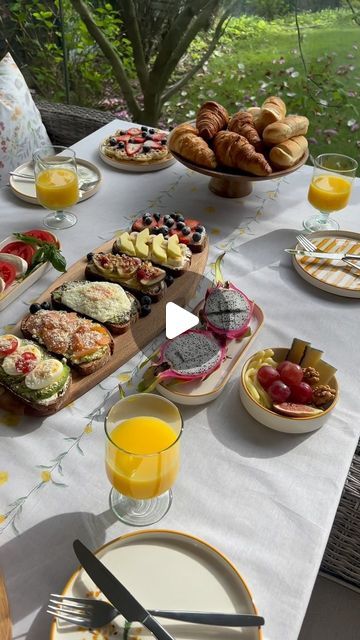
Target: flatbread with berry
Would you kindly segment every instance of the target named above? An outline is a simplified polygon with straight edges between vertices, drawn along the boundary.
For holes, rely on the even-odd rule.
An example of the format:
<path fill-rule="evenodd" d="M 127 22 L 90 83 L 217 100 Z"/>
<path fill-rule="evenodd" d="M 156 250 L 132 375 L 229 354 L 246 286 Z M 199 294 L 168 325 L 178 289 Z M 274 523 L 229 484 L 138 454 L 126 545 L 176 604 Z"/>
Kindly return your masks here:
<path fill-rule="evenodd" d="M 101 152 L 106 156 L 120 163 L 127 163 L 131 162 L 136 163 L 141 166 L 155 163 L 172 158 L 167 145 L 167 132 L 154 128 L 144 126 L 140 127 L 133 127 L 126 130 L 120 129 L 104 140 L 101 146 Z"/>

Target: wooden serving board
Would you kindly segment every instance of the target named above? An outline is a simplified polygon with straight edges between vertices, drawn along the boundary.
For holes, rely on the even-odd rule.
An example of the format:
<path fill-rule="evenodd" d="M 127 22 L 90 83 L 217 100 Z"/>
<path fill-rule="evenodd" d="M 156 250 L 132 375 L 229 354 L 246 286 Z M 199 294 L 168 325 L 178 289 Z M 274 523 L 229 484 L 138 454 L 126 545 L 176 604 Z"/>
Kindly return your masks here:
<path fill-rule="evenodd" d="M 166 303 L 173 302 L 183 307 L 193 298 L 207 263 L 208 253 L 208 239 L 202 253 L 193 253 L 190 269 L 175 279 L 171 286 L 165 289 L 165 295 L 159 302 L 153 303 L 151 313 L 147 316 L 136 321 L 126 333 L 118 336 L 113 336 L 115 345 L 113 354 L 105 365 L 93 373 L 84 377 L 72 370 L 72 383 L 66 404 L 69 404 L 87 392 L 118 369 L 161 333 L 165 329 L 166 311 Z M 85 279 L 85 268 L 88 260 L 84 257 L 69 267 L 66 273 L 57 278 L 53 283 L 35 302 L 50 301 L 51 292 L 58 287 L 67 282 Z M 14 412 L 19 411 L 18 403 L 9 403 L 9 394 L 3 393 L 0 397 L 0 407 Z M 111 251 L 114 238 L 93 250 L 94 253 Z M 21 319 L 14 329 L 14 333 L 20 336 Z"/>
<path fill-rule="evenodd" d="M 0 640 L 11 640 L 12 636 L 12 628 L 9 609 L 8 600 L 3 577 L 0 574 Z"/>

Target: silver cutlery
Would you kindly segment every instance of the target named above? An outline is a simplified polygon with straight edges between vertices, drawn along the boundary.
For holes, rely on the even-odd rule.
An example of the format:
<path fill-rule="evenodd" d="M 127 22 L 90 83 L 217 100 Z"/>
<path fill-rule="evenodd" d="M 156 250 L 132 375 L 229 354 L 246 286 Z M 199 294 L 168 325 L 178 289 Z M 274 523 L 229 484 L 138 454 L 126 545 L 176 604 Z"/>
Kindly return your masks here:
<path fill-rule="evenodd" d="M 292 255 L 305 256 L 316 258 L 321 258 L 326 259 L 337 260 L 341 261 L 345 259 L 360 260 L 360 255 L 353 254 L 347 253 L 334 252 L 316 251 L 305 250 L 291 249 L 285 249 L 285 253 L 286 252 Z"/>
<path fill-rule="evenodd" d="M 79 540 L 75 540 L 73 546 L 76 556 L 87 573 L 105 596 L 110 602 L 124 617 L 129 622 L 140 622 L 159 640 L 173 640 L 172 636 L 160 624 L 134 597 L 126 588 Z"/>
<path fill-rule="evenodd" d="M 99 178 L 91 181 L 85 181 L 83 182 L 79 181 L 79 190 L 84 192 L 89 190 L 99 182 Z M 9 175 L 19 178 L 23 179 L 26 181 L 30 181 L 34 182 L 35 178 L 34 174 L 26 174 L 13 172 L 9 172 Z"/>
<path fill-rule="evenodd" d="M 315 244 L 312 243 L 307 237 L 302 234 L 299 234 L 296 238 L 300 245 L 301 244 L 305 249 L 314 251 L 318 250 L 318 249 Z M 360 266 L 352 262 L 351 259 L 343 258 L 343 261 L 347 264 L 349 264 L 352 268 L 356 270 L 360 270 Z"/>
<path fill-rule="evenodd" d="M 99 628 L 107 625 L 119 615 L 119 611 L 109 603 L 104 601 L 86 598 L 84 599 L 51 594 L 48 607 L 47 612 L 55 617 L 86 628 Z M 258 627 L 264 625 L 264 619 L 260 616 L 252 614 L 235 614 L 199 612 L 159 610 L 154 610 L 148 609 L 149 614 L 156 617 L 165 618 L 185 622 L 217 626 L 246 627 Z"/>

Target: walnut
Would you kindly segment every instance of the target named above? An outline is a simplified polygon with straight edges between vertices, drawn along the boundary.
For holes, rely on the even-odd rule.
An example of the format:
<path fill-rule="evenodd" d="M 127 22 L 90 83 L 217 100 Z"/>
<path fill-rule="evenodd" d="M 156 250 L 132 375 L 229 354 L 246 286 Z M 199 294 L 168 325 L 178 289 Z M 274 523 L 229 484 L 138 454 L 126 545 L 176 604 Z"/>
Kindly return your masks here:
<path fill-rule="evenodd" d="M 313 390 L 313 404 L 318 407 L 331 403 L 335 399 L 336 395 L 336 390 L 331 388 L 329 385 L 317 385 Z"/>
<path fill-rule="evenodd" d="M 303 381 L 312 386 L 313 385 L 319 382 L 320 378 L 320 375 L 318 371 L 313 367 L 310 366 L 308 367 L 303 368 Z"/>

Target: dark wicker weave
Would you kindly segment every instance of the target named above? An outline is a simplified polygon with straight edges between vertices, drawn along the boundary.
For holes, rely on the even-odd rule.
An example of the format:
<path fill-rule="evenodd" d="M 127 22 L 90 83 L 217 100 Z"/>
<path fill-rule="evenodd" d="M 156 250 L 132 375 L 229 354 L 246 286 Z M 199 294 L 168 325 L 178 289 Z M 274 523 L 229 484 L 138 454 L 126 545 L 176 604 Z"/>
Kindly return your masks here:
<path fill-rule="evenodd" d="M 360 588 L 360 441 L 359 441 L 348 475 L 330 535 L 321 566 L 321 571 L 355 587 Z"/>
<path fill-rule="evenodd" d="M 35 101 L 40 111 L 43 122 L 50 138 L 53 143 L 65 146 L 70 146 L 93 132 L 114 119 L 113 115 L 99 110 L 70 105 L 50 103 L 43 101 Z"/>

